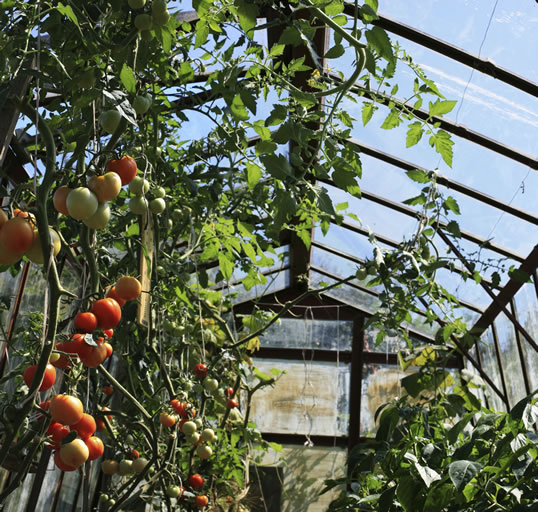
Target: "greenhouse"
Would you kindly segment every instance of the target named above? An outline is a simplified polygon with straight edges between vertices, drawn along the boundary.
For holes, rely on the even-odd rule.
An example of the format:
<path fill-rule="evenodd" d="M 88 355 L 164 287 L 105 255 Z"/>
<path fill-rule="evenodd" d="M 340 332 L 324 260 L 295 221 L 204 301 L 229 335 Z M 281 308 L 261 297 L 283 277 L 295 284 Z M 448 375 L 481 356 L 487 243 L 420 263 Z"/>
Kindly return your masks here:
<path fill-rule="evenodd" d="M 382 0 L 190 0 L 0 1 L 0 510 L 8 512 L 172 511 L 243 512 L 502 512 L 538 512 L 538 154 L 538 69 L 531 63 L 538 46 L 538 3 L 503 0 L 408 1 Z"/>

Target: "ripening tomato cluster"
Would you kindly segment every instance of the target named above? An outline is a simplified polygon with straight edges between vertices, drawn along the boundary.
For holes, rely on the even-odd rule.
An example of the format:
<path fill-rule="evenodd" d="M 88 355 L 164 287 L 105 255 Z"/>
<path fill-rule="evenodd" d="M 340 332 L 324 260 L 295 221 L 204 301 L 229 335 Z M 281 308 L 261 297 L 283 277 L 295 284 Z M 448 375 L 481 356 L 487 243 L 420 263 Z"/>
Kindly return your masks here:
<path fill-rule="evenodd" d="M 119 160 L 112 160 L 107 163 L 105 174 L 93 176 L 89 179 L 87 187 L 79 187 L 72 189 L 66 186 L 58 187 L 53 196 L 53 203 L 56 210 L 61 213 L 81 221 L 91 229 L 102 229 L 106 227 L 110 219 L 111 214 L 108 202 L 114 199 L 119 195 L 122 186 L 129 184 L 135 178 L 137 171 L 137 163 L 131 156 L 124 156 Z"/>
<path fill-rule="evenodd" d="M 18 209 L 13 210 L 13 216 L 9 219 L 5 212 L 0 209 L 0 264 L 13 264 L 17 262 L 25 255 L 33 263 L 44 264 L 44 258 L 38 230 L 36 226 L 34 216 Z M 61 248 L 61 243 L 58 233 L 49 227 L 50 232 L 50 236 L 53 248 L 53 257 L 57 256 Z"/>
<path fill-rule="evenodd" d="M 96 421 L 91 415 L 84 413 L 82 401 L 73 396 L 64 394 L 60 394 L 53 397 L 48 404 L 48 410 L 52 419 L 47 431 L 50 441 L 49 447 L 55 451 L 54 460 L 57 467 L 64 471 L 74 471 L 88 460 L 95 460 L 103 455 L 104 445 L 100 438 L 94 436 L 96 429 Z"/>

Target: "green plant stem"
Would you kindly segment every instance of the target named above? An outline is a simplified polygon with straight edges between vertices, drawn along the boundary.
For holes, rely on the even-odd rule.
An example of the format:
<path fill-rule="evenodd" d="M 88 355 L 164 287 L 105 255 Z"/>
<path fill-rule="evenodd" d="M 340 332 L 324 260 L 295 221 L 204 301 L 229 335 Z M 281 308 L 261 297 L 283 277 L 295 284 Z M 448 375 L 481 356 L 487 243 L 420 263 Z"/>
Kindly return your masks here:
<path fill-rule="evenodd" d="M 80 246 L 82 250 L 89 267 L 90 275 L 90 293 L 86 295 L 93 295 L 98 293 L 100 280 L 95 257 L 94 253 L 90 245 L 90 229 L 86 225 L 82 225 L 81 229 L 80 240 Z"/>

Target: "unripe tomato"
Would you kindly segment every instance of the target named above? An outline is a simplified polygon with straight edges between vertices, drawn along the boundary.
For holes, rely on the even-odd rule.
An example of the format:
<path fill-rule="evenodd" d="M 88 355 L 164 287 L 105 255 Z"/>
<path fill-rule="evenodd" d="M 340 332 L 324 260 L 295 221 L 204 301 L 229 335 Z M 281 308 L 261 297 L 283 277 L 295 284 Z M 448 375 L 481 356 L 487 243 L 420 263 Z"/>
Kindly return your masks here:
<path fill-rule="evenodd" d="M 106 297 L 114 299 L 119 304 L 120 308 L 124 306 L 126 302 L 127 301 L 118 296 L 116 292 L 115 287 L 110 287 L 107 292 L 107 293 Z"/>
<path fill-rule="evenodd" d="M 76 330 L 85 333 L 90 333 L 97 329 L 97 317 L 93 313 L 89 312 L 81 312 L 76 315 L 74 319 L 74 325 Z"/>
<path fill-rule="evenodd" d="M 88 460 L 95 460 L 103 455 L 104 451 L 104 445 L 101 439 L 95 436 L 92 436 L 85 440 L 85 444 L 87 445 L 89 452 Z"/>
<path fill-rule="evenodd" d="M 71 365 L 70 359 L 66 356 L 62 354 L 59 354 L 59 358 L 55 360 L 50 360 L 52 365 L 56 368 L 62 369 L 66 369 L 70 367 Z M 55 346 L 56 350 L 63 352 L 65 351 L 64 348 L 64 344 L 62 343 L 57 343 Z"/>
<path fill-rule="evenodd" d="M 127 301 L 137 299 L 140 295 L 142 290 L 141 283 L 135 277 L 129 276 L 124 276 L 119 278 L 115 285 L 115 293 L 121 298 Z"/>
<path fill-rule="evenodd" d="M 133 467 L 132 468 L 133 462 L 130 460 L 122 460 L 119 465 L 119 473 L 124 476 L 127 475 L 131 474 L 134 472 Z"/>
<path fill-rule="evenodd" d="M 132 194 L 137 195 L 144 195 L 148 192 L 150 187 L 150 183 L 141 176 L 136 176 L 129 185 L 129 190 Z"/>
<path fill-rule="evenodd" d="M 94 418 L 89 414 L 83 412 L 82 418 L 75 424 L 71 426 L 71 431 L 77 431 L 78 437 L 79 437 L 85 440 L 92 436 L 96 430 L 96 423 Z"/>
<path fill-rule="evenodd" d="M 101 464 L 101 469 L 104 474 L 108 475 L 112 475 L 118 473 L 119 469 L 119 463 L 113 460 L 108 459 L 108 460 L 103 461 Z"/>
<path fill-rule="evenodd" d="M 187 442 L 193 445 L 197 445 L 200 441 L 200 434 L 196 432 L 193 433 L 188 435 L 187 434 L 185 438 L 186 442 Z"/>
<path fill-rule="evenodd" d="M 204 481 L 203 477 L 199 474 L 194 474 L 190 476 L 189 476 L 188 480 L 189 486 L 195 489 L 201 488 L 203 486 L 204 482 Z"/>
<path fill-rule="evenodd" d="M 33 235 L 33 241 L 31 247 L 25 252 L 25 256 L 31 261 L 38 264 L 44 264 L 44 257 L 38 230 L 34 228 Z M 53 250 L 53 257 L 57 256 L 61 248 L 61 241 L 57 232 L 51 228 L 49 228 L 50 237 Z"/>
<path fill-rule="evenodd" d="M 141 31 L 149 30 L 151 29 L 153 24 L 151 15 L 145 14 L 139 14 L 135 17 L 134 22 L 136 28 Z"/>
<path fill-rule="evenodd" d="M 92 304 L 91 312 L 95 314 L 98 320 L 98 327 L 102 329 L 110 329 L 115 327 L 121 321 L 121 309 L 118 303 L 114 299 L 108 298 L 103 299 L 99 299 Z"/>
<path fill-rule="evenodd" d="M 46 365 L 46 366 L 43 378 L 39 391 L 45 391 L 49 389 L 54 385 L 56 378 L 56 371 L 54 366 L 50 363 Z M 23 376 L 25 384 L 30 387 L 37 369 L 37 365 L 32 365 L 27 367 L 25 371 Z"/>
<path fill-rule="evenodd" d="M 168 10 L 164 10 L 166 11 L 158 12 L 154 12 L 153 15 L 153 23 L 156 25 L 166 25 L 170 19 L 170 14 Z"/>
<path fill-rule="evenodd" d="M 120 176 L 116 172 L 110 171 L 101 176 L 95 176 L 91 177 L 88 183 L 88 187 L 95 193 L 100 203 L 104 203 L 115 199 L 121 191 L 122 183 Z"/>
<path fill-rule="evenodd" d="M 121 115 L 119 111 L 114 109 L 112 110 L 104 111 L 99 117 L 99 123 L 105 132 L 110 134 L 114 133 L 118 126 L 121 120 Z"/>
<path fill-rule="evenodd" d="M 147 95 L 139 95 L 135 97 L 132 106 L 136 113 L 140 115 L 146 114 L 151 106 L 152 102 L 151 97 Z"/>
<path fill-rule="evenodd" d="M 131 9 L 139 9 L 145 6 L 146 0 L 128 0 L 128 4 Z"/>
<path fill-rule="evenodd" d="M 211 447 L 206 445 L 200 445 L 196 450 L 197 455 L 202 459 L 206 459 L 210 458 L 213 452 L 212 451 Z"/>
<path fill-rule="evenodd" d="M 67 197 L 72 190 L 72 189 L 66 186 L 60 186 L 55 192 L 53 196 L 53 204 L 55 209 L 59 212 L 67 216 L 69 215 L 67 208 L 66 201 Z"/>
<path fill-rule="evenodd" d="M 74 425 L 83 417 L 83 404 L 79 399 L 73 396 L 62 394 L 53 397 L 50 404 L 49 411 L 53 420 L 63 424 L 64 425 Z"/>
<path fill-rule="evenodd" d="M 155 198 L 165 198 L 166 194 L 166 190 L 161 186 L 159 186 L 152 190 L 153 196 Z"/>
<path fill-rule="evenodd" d="M 196 506 L 200 508 L 205 508 L 203 507 L 207 506 L 208 502 L 209 501 L 207 496 L 196 496 L 194 502 Z"/>
<path fill-rule="evenodd" d="M 160 423 L 164 426 L 169 427 L 173 426 L 176 422 L 176 418 L 174 416 L 170 415 L 164 412 L 160 414 L 160 419 L 159 417 Z"/>
<path fill-rule="evenodd" d="M 205 378 L 207 376 L 208 372 L 208 367 L 204 364 L 200 363 L 195 365 L 193 371 L 197 377 L 201 378 Z"/>
<path fill-rule="evenodd" d="M 13 217 L 5 223 L 0 231 L 0 246 L 12 255 L 21 255 L 31 247 L 34 239 L 34 234 L 32 224 L 23 218 L 19 217 Z"/>
<path fill-rule="evenodd" d="M 66 472 L 75 471 L 78 467 L 70 466 L 63 461 L 60 454 L 60 451 L 57 451 L 54 456 L 54 462 L 57 467 L 61 470 Z"/>
<path fill-rule="evenodd" d="M 212 392 L 216 391 L 218 388 L 219 384 L 218 380 L 212 378 L 206 377 L 203 382 L 204 387 L 207 391 Z"/>
<path fill-rule="evenodd" d="M 119 160 L 112 160 L 107 163 L 106 170 L 115 172 L 120 176 L 121 180 L 123 186 L 128 184 L 135 178 L 137 171 L 137 165 L 135 160 L 131 157 L 126 155 Z"/>
<path fill-rule="evenodd" d="M 129 200 L 129 208 L 131 212 L 137 215 L 142 215 L 147 212 L 148 206 L 148 202 L 146 198 L 142 196 L 136 195 Z"/>
<path fill-rule="evenodd" d="M 77 220 L 86 220 L 93 216 L 97 210 L 99 205 L 97 197 L 88 187 L 79 187 L 72 190 L 68 195 L 66 201 L 66 205 L 70 216 Z"/>
<path fill-rule="evenodd" d="M 194 434 L 197 430 L 197 425 L 192 421 L 187 421 L 181 426 L 181 430 L 186 436 Z"/>
<path fill-rule="evenodd" d="M 181 493 L 181 489 L 179 486 L 175 485 L 169 485 L 166 490 L 167 497 L 168 496 L 172 498 L 177 498 L 179 497 Z"/>
<path fill-rule="evenodd" d="M 151 212 L 157 215 L 159 215 L 165 211 L 166 207 L 166 203 L 164 199 L 160 198 L 155 198 L 149 202 L 149 207 L 151 211 Z"/>
<path fill-rule="evenodd" d="M 204 442 L 211 442 L 215 440 L 216 436 L 214 432 L 211 428 L 207 428 L 202 431 L 201 436 L 201 437 Z"/>
<path fill-rule="evenodd" d="M 139 457 L 133 461 L 132 467 L 135 473 L 142 473 L 149 462 L 148 460 L 142 457 Z"/>
<path fill-rule="evenodd" d="M 84 463 L 88 459 L 89 455 L 89 450 L 85 442 L 81 439 L 76 439 L 62 446 L 60 450 L 60 456 L 63 462 L 69 466 L 74 467 L 78 467 Z"/>
<path fill-rule="evenodd" d="M 104 229 L 108 224 L 110 220 L 111 214 L 110 206 L 106 203 L 99 203 L 97 208 L 95 212 L 92 216 L 82 221 L 87 226 L 92 229 Z"/>

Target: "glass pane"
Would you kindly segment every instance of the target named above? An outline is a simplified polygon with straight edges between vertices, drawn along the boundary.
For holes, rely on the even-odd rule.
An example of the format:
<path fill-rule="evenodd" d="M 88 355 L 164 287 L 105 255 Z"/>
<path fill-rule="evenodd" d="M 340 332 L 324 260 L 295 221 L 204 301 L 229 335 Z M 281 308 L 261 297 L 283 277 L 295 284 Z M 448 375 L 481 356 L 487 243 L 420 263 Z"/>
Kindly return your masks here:
<path fill-rule="evenodd" d="M 495 321 L 501 353 L 501 362 L 505 377 L 509 401 L 511 407 L 513 406 L 526 395 L 521 363 L 516 343 L 514 328 L 510 320 L 502 312 Z"/>
<path fill-rule="evenodd" d="M 520 323 L 532 337 L 534 341 L 538 343 L 538 303 L 534 283 L 530 284 L 525 284 L 516 295 L 515 299 L 517 311 L 517 315 Z M 522 337 L 523 352 L 525 356 L 524 358 L 527 369 L 527 373 L 529 377 L 531 390 L 538 389 L 538 354 L 530 344 Z"/>
<path fill-rule="evenodd" d="M 257 359 L 253 364 L 264 373 L 270 373 L 271 367 L 286 371 L 277 381 L 274 387 L 262 389 L 254 394 L 251 411 L 251 417 L 261 432 L 311 435 L 342 436 L 348 433 L 350 365 L 341 363 L 318 362 L 309 360 L 293 362 L 274 359 Z"/>
<path fill-rule="evenodd" d="M 261 346 L 268 347 L 305 348 L 332 350 L 351 350 L 353 321 L 333 321 L 298 319 L 290 319 L 286 318 L 281 320 L 280 324 L 273 324 L 264 334 L 261 338 Z"/>
<path fill-rule="evenodd" d="M 336 488 L 323 495 L 318 494 L 324 487 L 323 480 L 328 479 L 334 479 L 344 476 L 346 457 L 346 450 L 334 447 L 313 447 L 284 445 L 281 453 L 271 452 L 264 455 L 263 464 L 282 465 L 283 474 L 282 491 L 282 504 L 280 510 L 284 512 L 325 512 L 330 502 L 338 496 L 342 489 Z M 250 478 L 254 480 L 256 476 L 255 472 Z"/>
<path fill-rule="evenodd" d="M 503 390 L 498 363 L 497 359 L 492 330 L 490 328 L 482 337 L 478 345 L 483 369 L 499 390 L 503 393 Z M 490 408 L 501 411 L 507 409 L 502 399 L 486 384 L 488 388 L 488 399 Z M 473 366 L 467 361 L 467 368 L 471 370 Z"/>

